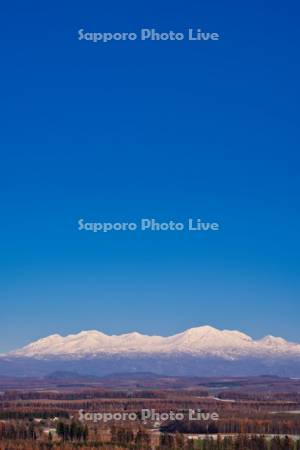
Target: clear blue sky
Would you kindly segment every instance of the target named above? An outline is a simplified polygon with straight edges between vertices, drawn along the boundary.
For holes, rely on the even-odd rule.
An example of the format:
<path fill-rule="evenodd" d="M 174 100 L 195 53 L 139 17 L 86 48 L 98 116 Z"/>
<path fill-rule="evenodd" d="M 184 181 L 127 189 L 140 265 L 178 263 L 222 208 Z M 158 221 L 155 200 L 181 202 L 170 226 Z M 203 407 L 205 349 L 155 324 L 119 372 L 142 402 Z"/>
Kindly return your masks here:
<path fill-rule="evenodd" d="M 170 1 L 57 1 L 44 1 L 6 2 L 2 19 L 1 98 L 2 107 L 0 143 L 2 152 L 0 171 L 1 196 L 0 255 L 1 310 L 0 351 L 6 351 L 48 334 L 77 332 L 83 329 L 99 329 L 109 334 L 135 330 L 166 335 L 194 326 L 209 324 L 216 327 L 240 329 L 257 338 L 270 333 L 300 342 L 299 261 L 299 22 L 300 7 L 297 1 Z M 206 235 L 161 233 L 84 234 L 78 232 L 76 222 L 81 217 L 91 220 L 134 220 L 140 217 L 182 220 L 188 216 L 219 221 L 223 227 L 219 233 Z M 181 31 L 191 27 L 220 32 L 220 42 L 117 42 L 105 45 L 77 41 L 77 31 L 81 28 L 92 31 L 137 31 L 143 27 Z"/>

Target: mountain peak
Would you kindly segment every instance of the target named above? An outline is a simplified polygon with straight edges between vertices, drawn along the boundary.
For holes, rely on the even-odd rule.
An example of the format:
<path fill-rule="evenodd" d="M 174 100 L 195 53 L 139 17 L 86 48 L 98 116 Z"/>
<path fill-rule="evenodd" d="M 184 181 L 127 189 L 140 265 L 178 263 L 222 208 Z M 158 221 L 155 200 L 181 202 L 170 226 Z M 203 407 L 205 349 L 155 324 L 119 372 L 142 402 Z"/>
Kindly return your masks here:
<path fill-rule="evenodd" d="M 215 334 L 220 332 L 220 330 L 208 325 L 203 325 L 205 326 L 193 327 L 185 331 L 184 333 L 189 334 L 202 334 L 213 333 Z"/>
<path fill-rule="evenodd" d="M 100 337 L 98 336 L 105 337 L 103 336 L 108 337 L 107 335 L 97 330 L 84 330 L 78 333 L 79 334 L 70 335 L 67 337 L 76 336 L 83 336 L 81 337 L 89 336 Z"/>
<path fill-rule="evenodd" d="M 276 337 L 272 335 L 268 335 L 266 336 L 260 340 L 260 342 L 265 344 L 272 345 L 286 345 L 290 344 L 289 342 L 284 339 L 280 337 Z"/>

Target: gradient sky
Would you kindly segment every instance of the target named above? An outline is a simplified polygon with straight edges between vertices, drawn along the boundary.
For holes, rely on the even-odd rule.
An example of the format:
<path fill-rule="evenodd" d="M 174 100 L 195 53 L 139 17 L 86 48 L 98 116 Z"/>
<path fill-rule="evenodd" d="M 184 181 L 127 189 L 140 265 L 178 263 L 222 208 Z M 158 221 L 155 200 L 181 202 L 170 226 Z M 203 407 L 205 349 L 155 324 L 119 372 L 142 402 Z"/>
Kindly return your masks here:
<path fill-rule="evenodd" d="M 300 342 L 299 251 L 299 175 L 299 2 L 265 1 L 151 1 L 60 1 L 44 2 L 30 1 L 5 2 L 2 21 L 1 96 L 2 107 L 0 140 L 1 148 L 0 182 L 1 188 L 0 257 L 1 308 L 0 351 L 6 351 L 52 333 L 68 334 L 85 329 L 97 329 L 107 333 L 118 333 L 131 331 L 167 335 L 195 326 L 209 324 L 220 328 L 239 329 L 257 338 L 267 334 L 279 335 Z M 134 221 L 141 217 L 184 221 L 188 216 L 221 223 L 221 231 L 215 234 L 175 233 L 135 233 L 93 234 L 77 232 L 77 219 L 82 218 L 93 221 Z M 221 34 L 220 42 L 116 42 L 104 45 L 77 41 L 77 31 L 81 28 L 92 31 L 137 31 L 144 27 L 181 31 L 194 27 Z"/>

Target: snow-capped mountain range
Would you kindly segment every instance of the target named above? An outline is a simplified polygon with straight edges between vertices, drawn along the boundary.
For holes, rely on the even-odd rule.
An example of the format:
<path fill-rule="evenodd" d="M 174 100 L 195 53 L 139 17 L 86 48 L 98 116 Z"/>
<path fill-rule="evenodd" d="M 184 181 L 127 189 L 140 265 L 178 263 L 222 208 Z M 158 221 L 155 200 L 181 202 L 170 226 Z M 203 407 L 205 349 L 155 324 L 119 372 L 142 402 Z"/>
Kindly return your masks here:
<path fill-rule="evenodd" d="M 300 358 L 300 344 L 292 343 L 281 338 L 269 335 L 258 341 L 239 331 L 219 330 L 210 326 L 202 326 L 189 329 L 181 333 L 168 337 L 144 335 L 136 332 L 125 334 L 109 336 L 99 331 L 85 331 L 64 337 L 56 334 L 38 340 L 22 348 L 4 355 L 10 358 L 24 358 L 47 359 L 60 358 L 69 359 L 96 358 L 107 356 L 126 356 L 183 355 L 205 358 L 210 357 L 232 361 L 247 357 L 256 358 Z"/>
<path fill-rule="evenodd" d="M 0 356 L 0 377 L 4 375 L 13 376 L 43 376 L 56 371 L 74 371 L 81 374 L 106 375 L 117 373 L 152 372 L 161 375 L 192 376 L 235 376 L 274 375 L 296 377 L 300 377 L 300 344 L 292 343 L 278 337 L 268 336 L 258 341 L 239 331 L 219 330 L 209 326 L 200 326 L 169 337 L 143 335 L 136 332 L 125 334 L 109 336 L 99 331 L 82 331 L 77 334 L 63 336 L 56 334 L 38 340 L 24 347 Z"/>

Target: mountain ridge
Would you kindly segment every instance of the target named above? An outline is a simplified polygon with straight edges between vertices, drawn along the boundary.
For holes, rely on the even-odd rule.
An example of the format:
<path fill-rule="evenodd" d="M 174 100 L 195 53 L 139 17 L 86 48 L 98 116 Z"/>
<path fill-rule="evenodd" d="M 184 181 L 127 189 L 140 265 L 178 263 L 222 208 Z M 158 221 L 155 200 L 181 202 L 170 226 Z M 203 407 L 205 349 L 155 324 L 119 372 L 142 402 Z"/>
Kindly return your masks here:
<path fill-rule="evenodd" d="M 29 358 L 44 359 L 56 357 L 69 359 L 76 358 L 96 357 L 106 355 L 116 356 L 133 355 L 179 355 L 183 354 L 200 357 L 216 357 L 227 360 L 234 360 L 247 357 L 274 357 L 278 358 L 291 357 L 300 357 L 300 344 L 289 342 L 282 338 L 269 335 L 257 340 L 238 330 L 220 330 L 208 325 L 188 329 L 180 333 L 166 337 L 154 335 L 145 335 L 138 332 L 134 332 L 111 336 L 97 330 L 90 330 L 64 336 L 54 334 L 37 340 L 19 349 L 7 353 L 0 356 L 8 358 Z"/>

